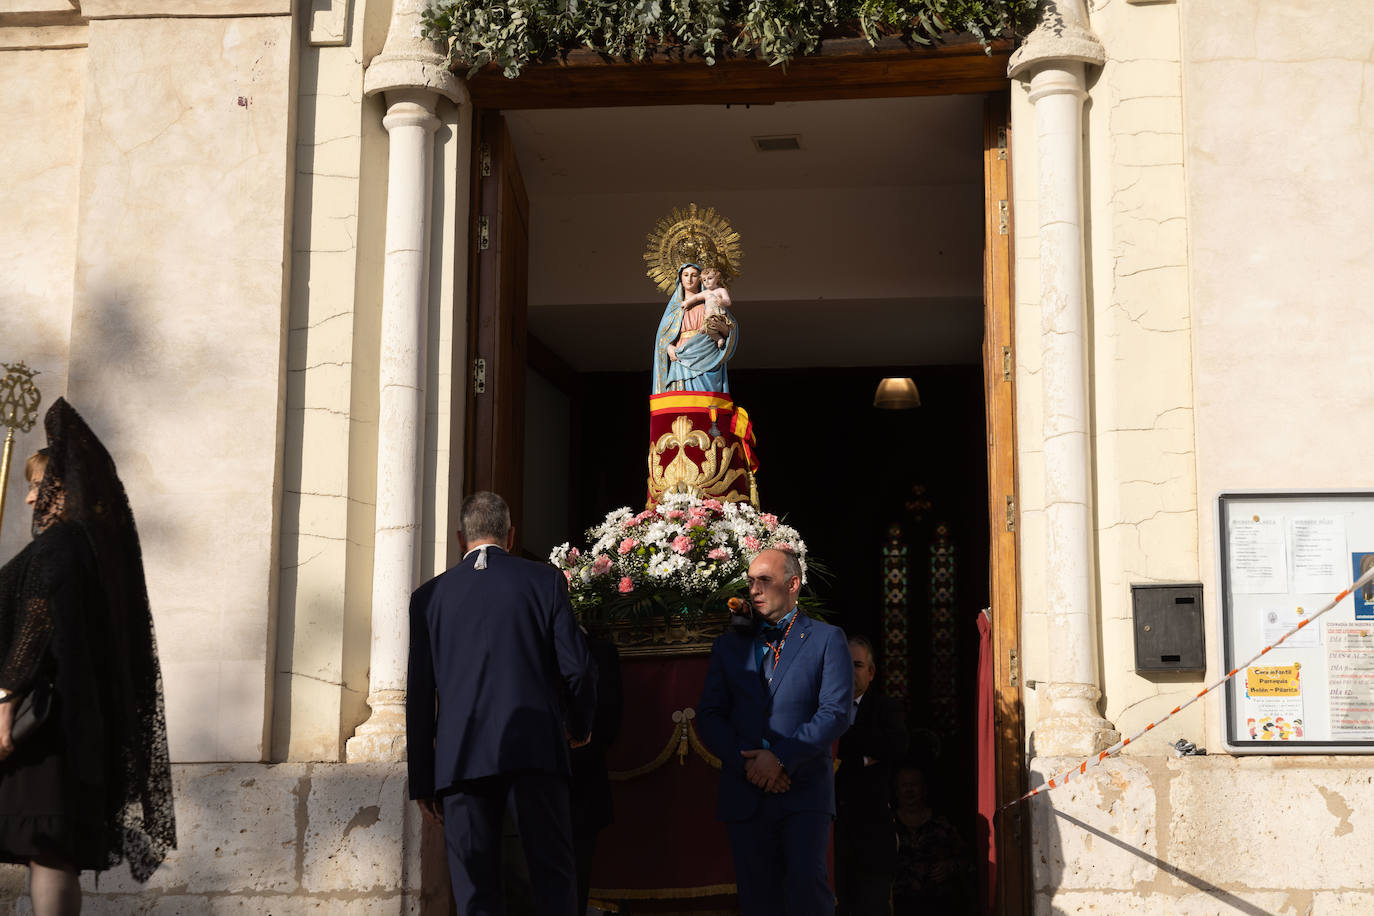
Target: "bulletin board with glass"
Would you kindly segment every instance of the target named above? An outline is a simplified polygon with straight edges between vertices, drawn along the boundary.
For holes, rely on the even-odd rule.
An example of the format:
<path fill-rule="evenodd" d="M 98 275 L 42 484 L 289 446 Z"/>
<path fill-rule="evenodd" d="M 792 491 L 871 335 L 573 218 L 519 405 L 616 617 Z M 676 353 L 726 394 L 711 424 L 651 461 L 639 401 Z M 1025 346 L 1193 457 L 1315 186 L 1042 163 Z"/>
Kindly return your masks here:
<path fill-rule="evenodd" d="M 1320 492 L 1227 492 L 1218 501 L 1222 644 L 1226 672 L 1243 663 L 1317 612 L 1374 564 L 1374 490 Z M 1374 753 L 1374 583 L 1355 591 L 1319 619 L 1303 627 L 1231 679 L 1225 687 L 1225 744 L 1232 753 Z"/>

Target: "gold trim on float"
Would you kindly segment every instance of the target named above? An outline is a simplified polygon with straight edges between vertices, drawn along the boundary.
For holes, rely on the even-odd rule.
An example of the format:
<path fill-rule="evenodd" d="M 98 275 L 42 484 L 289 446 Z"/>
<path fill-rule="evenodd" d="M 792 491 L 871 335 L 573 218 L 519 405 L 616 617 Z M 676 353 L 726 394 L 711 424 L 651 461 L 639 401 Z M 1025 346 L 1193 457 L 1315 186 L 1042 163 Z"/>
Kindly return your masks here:
<path fill-rule="evenodd" d="M 697 734 L 693 721 L 696 715 L 694 708 L 689 707 L 673 712 L 671 716 L 674 726 L 662 751 L 650 762 L 629 770 L 607 772 L 611 780 L 620 782 L 629 781 L 657 770 L 669 761 L 676 750 L 679 766 L 685 765 L 689 749 L 694 752 L 709 765 L 718 771 L 721 767 L 721 761 L 707 749 Z"/>
<path fill-rule="evenodd" d="M 711 437 L 706 431 L 694 429 L 690 416 L 679 415 L 673 420 L 671 431 L 663 433 L 651 447 L 648 456 L 648 488 L 652 502 L 658 502 L 666 492 L 686 493 L 699 498 L 714 498 L 726 501 L 746 501 L 748 496 L 730 493 L 731 486 L 745 471 L 730 467 L 737 445 L 727 445 L 722 436 Z M 704 451 L 703 463 L 699 466 L 686 455 L 688 445 Z M 660 464 L 660 457 L 674 448 L 678 452 L 665 467 Z"/>
<path fill-rule="evenodd" d="M 614 620 L 606 629 L 605 634 L 618 648 L 622 657 L 684 657 L 708 654 L 716 637 L 725 632 L 729 619 L 726 613 L 709 613 L 698 616 L 675 616 L 666 623 L 661 616 L 635 620 Z"/>

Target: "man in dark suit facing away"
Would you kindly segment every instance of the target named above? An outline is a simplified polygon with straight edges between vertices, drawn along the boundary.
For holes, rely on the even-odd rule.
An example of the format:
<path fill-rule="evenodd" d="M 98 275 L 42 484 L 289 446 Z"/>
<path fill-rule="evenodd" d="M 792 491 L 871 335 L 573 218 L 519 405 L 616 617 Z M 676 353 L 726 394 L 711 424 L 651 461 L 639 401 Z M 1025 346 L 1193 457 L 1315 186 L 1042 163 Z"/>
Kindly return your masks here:
<path fill-rule="evenodd" d="M 501 868 L 502 821 L 508 804 L 514 812 L 531 876 L 537 911 L 543 916 L 573 916 L 578 902 L 569 808 L 569 743 L 582 744 L 589 737 L 596 700 L 596 671 L 584 637 L 572 614 L 564 575 L 554 567 L 510 555 L 515 535 L 506 503 L 496 494 L 480 491 L 466 498 L 461 509 L 462 562 L 417 589 L 411 597 L 407 721 L 410 792 L 427 816 L 443 821 L 452 887 L 459 912 L 467 916 L 502 913 Z"/>
<path fill-rule="evenodd" d="M 866 638 L 855 634 L 848 641 L 853 666 L 854 696 L 850 728 L 839 741 L 836 780 L 835 864 L 839 916 L 875 916 L 892 913 L 890 899 L 897 858 L 896 839 L 891 801 L 895 768 L 907 751 L 908 738 L 901 701 L 884 696 L 872 687 L 876 672 L 872 643 Z"/>
<path fill-rule="evenodd" d="M 789 551 L 767 549 L 749 565 L 750 596 L 758 628 L 749 632 L 728 632 L 715 641 L 698 710 L 698 730 L 707 747 L 722 760 L 717 815 L 727 825 L 741 910 L 745 916 L 821 916 L 834 913 L 834 899 L 827 876 L 827 851 L 834 812 L 834 779 L 831 745 L 846 730 L 854 680 L 842 630 L 810 618 L 796 605 L 802 578 L 798 558 Z"/>

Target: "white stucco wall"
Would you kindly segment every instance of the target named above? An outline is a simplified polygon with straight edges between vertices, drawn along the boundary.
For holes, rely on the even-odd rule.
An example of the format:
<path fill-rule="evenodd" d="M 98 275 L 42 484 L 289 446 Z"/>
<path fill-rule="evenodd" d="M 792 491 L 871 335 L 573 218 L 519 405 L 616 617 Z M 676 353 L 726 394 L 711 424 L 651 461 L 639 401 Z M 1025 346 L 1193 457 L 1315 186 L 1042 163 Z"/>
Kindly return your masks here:
<path fill-rule="evenodd" d="M 378 440 L 379 364 L 389 139 L 382 125 L 384 98 L 363 96 L 365 66 L 382 50 L 390 23 L 391 3 L 333 4 L 351 14 L 347 29 L 336 28 L 323 8 L 313 14 L 311 36 L 302 49 L 298 124 L 294 154 L 296 177 L 289 328 L 281 579 L 282 593 L 272 747 L 273 760 L 342 761 L 345 742 L 367 717 Z M 450 460 L 455 430 L 461 450 L 466 373 L 453 362 L 466 363 L 466 232 L 471 110 L 442 101 L 437 112 L 441 125 L 435 134 L 427 355 L 421 566 L 423 579 L 445 569 L 451 560 L 450 478 L 462 470 Z"/>
<path fill-rule="evenodd" d="M 279 471 L 285 265 L 294 43 L 289 15 L 248 18 L 112 19 L 91 22 L 84 78 L 85 96 L 68 394 L 115 454 L 139 522 L 150 594 L 161 648 L 172 755 L 177 761 L 264 759 L 276 581 L 274 563 Z"/>
<path fill-rule="evenodd" d="M 1299 0 L 1257 5 L 1231 0 L 1208 0 L 1184 6 L 1186 122 L 1195 354 L 1202 574 L 1215 595 L 1215 494 L 1225 488 L 1349 488 L 1374 486 L 1374 468 L 1366 458 L 1374 444 L 1374 428 L 1360 420 L 1374 404 L 1374 354 L 1360 342 L 1374 312 L 1369 299 L 1374 273 L 1367 240 L 1374 226 L 1374 180 L 1367 163 L 1374 141 L 1374 98 L 1366 89 L 1374 74 L 1374 33 L 1351 24 L 1368 20 L 1369 8 L 1359 0 Z"/>
<path fill-rule="evenodd" d="M 1195 692 L 1200 674 L 1148 679 L 1135 674 L 1130 584 L 1135 582 L 1196 581 L 1199 576 L 1193 431 L 1193 391 L 1182 126 L 1178 5 L 1093 4 L 1091 24 L 1106 50 L 1107 64 L 1089 70 L 1084 119 L 1086 274 L 1089 339 L 1089 404 L 1093 449 L 1096 599 L 1102 623 L 1097 651 L 1105 717 L 1124 733 L 1133 732 Z M 1045 541 L 1040 287 L 1035 116 L 1023 83 L 1013 86 L 1016 343 L 1024 677 L 1042 683 L 1048 676 L 1048 632 Z M 1196 707 L 1131 748 L 1130 753 L 1160 753 L 1162 744 L 1183 737 L 1203 741 L 1202 709 Z M 1035 692 L 1025 691 L 1028 733 L 1041 714 Z"/>
<path fill-rule="evenodd" d="M 59 395 L 65 394 L 72 309 L 84 99 L 86 52 L 83 48 L 0 50 L 0 122 L 6 126 L 0 145 L 0 212 L 6 215 L 0 222 L 0 363 L 23 362 L 40 373 L 33 381 L 43 396 L 42 411 Z M 41 414 L 31 432 L 16 434 L 3 530 L 0 534 L 0 553 L 7 559 L 28 540 L 31 515 L 23 501 L 27 491 L 22 471 L 24 459 L 45 444 Z"/>
<path fill-rule="evenodd" d="M 1195 691 L 1202 678 L 1157 683 L 1133 674 L 1129 582 L 1200 578 L 1205 587 L 1210 678 L 1219 671 L 1214 495 L 1228 488 L 1369 487 L 1373 476 L 1362 457 L 1373 434 L 1355 419 L 1373 400 L 1374 358 L 1358 345 L 1359 329 L 1373 312 L 1362 300 L 1373 279 L 1366 252 L 1374 185 L 1365 161 L 1374 119 L 1364 88 L 1374 66 L 1374 36 L 1352 25 L 1368 15 L 1362 2 L 1190 0 L 1176 4 L 1092 3 L 1092 24 L 1110 59 L 1089 81 L 1086 131 L 1098 566 L 1104 715 L 1127 735 Z M 1213 697 L 1089 775 L 1030 803 L 1035 913 L 1358 913 L 1374 907 L 1360 861 L 1370 804 L 1367 757 L 1231 757 L 1219 755 L 1218 701 Z M 1026 675 L 1037 679 L 1046 661 L 1038 511 L 1038 327 L 1034 151 L 1026 148 L 1034 113 L 1016 91 L 1017 297 L 1022 475 Z M 1160 745 L 1182 735 L 1210 747 L 1210 757 L 1175 760 Z M 1076 759 L 1033 760 L 1034 783 L 1064 772 Z M 1030 726 L 1038 716 L 1033 691 L 1026 691 Z"/>

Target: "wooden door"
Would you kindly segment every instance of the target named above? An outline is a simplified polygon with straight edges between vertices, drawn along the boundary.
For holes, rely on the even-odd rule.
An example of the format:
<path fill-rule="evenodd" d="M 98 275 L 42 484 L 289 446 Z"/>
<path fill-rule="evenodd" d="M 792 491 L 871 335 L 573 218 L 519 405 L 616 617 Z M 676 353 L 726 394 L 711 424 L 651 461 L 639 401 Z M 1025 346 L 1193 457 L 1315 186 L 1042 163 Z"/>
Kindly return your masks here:
<path fill-rule="evenodd" d="M 529 203 L 505 123 L 498 111 L 480 111 L 477 118 L 474 142 L 472 279 L 469 350 L 471 372 L 467 436 L 466 491 L 491 490 L 505 497 L 519 537 L 523 503 L 524 399 L 526 360 Z"/>
<path fill-rule="evenodd" d="M 990 603 L 992 629 L 994 738 L 996 761 L 996 792 L 998 805 L 1005 804 L 1025 792 L 1024 711 L 1021 695 L 1018 541 L 1012 286 L 1012 247 L 1010 162 L 1011 136 L 1008 94 L 1004 92 L 987 98 L 984 121 L 985 227 L 984 291 L 985 307 L 984 363 L 990 526 Z M 1029 825 L 1020 806 L 1003 811 L 994 820 L 997 861 L 997 898 L 994 913 L 1019 914 L 1028 911 L 1028 865 Z"/>

